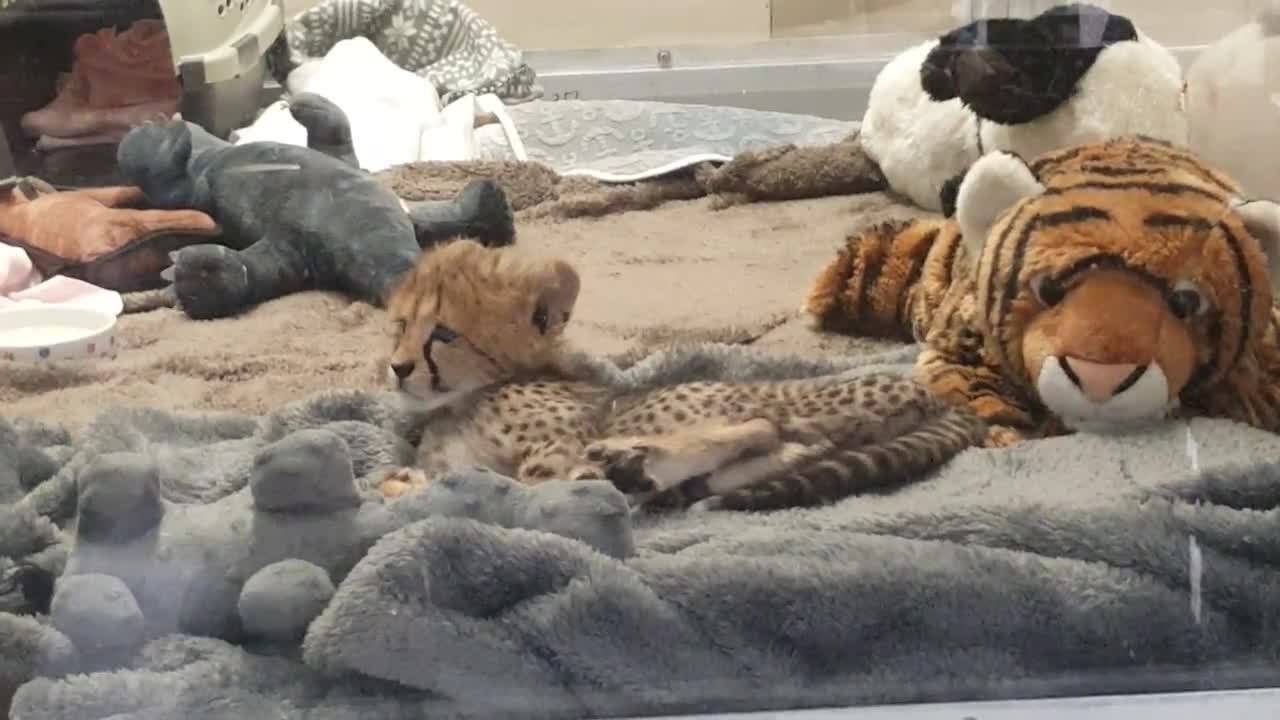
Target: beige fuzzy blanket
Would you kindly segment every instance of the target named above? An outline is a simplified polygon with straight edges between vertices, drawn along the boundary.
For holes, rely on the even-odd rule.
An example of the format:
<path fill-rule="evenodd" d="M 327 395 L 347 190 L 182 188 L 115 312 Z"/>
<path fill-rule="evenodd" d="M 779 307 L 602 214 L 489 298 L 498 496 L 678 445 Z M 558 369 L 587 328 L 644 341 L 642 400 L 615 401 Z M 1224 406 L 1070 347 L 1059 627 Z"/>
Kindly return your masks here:
<path fill-rule="evenodd" d="M 576 264 L 584 280 L 572 333 L 584 348 L 608 355 L 685 338 L 752 342 L 762 348 L 819 353 L 842 351 L 867 344 L 812 334 L 795 317 L 810 281 L 848 233 L 870 222 L 918 213 L 880 194 L 736 205 L 721 210 L 686 177 L 618 189 L 582 180 L 563 180 L 542 167 L 530 164 L 475 168 L 422 165 L 399 168 L 383 175 L 386 182 L 408 199 L 448 196 L 477 171 L 497 175 L 508 189 L 518 213 L 518 244 L 524 251 L 559 255 Z M 197 322 L 170 308 L 122 316 L 117 329 L 123 348 L 115 361 L 42 367 L 0 362 L 0 405 L 7 414 L 78 426 L 115 404 L 143 405 L 166 410 L 233 410 L 248 413 L 267 413 L 289 400 L 334 387 L 371 387 L 380 381 L 382 354 L 390 346 L 382 310 L 332 294 L 308 292 L 269 302 L 238 318 Z"/>

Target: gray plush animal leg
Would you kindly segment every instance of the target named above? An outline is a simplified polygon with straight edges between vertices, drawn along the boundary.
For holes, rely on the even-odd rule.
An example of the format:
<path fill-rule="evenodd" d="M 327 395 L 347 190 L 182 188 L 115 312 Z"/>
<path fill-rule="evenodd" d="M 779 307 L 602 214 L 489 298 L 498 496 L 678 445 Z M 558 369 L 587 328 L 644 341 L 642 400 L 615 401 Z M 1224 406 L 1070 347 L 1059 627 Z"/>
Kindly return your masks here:
<path fill-rule="evenodd" d="M 346 269 L 341 287 L 336 288 L 356 298 L 379 305 L 384 306 L 391 293 L 395 289 L 403 275 L 412 269 L 420 254 L 411 247 L 386 249 L 379 253 L 368 252 L 344 259 L 343 265 Z"/>
<path fill-rule="evenodd" d="M 323 96 L 312 93 L 301 93 L 289 99 L 288 104 L 289 113 L 308 131 L 307 146 L 312 149 L 324 153 L 358 168 L 360 165 L 355 153 L 349 120 L 341 108 Z"/>
<path fill-rule="evenodd" d="M 305 264 L 289 247 L 265 238 L 241 252 L 224 246 L 211 244 L 191 245 L 170 255 L 174 264 L 162 273 L 162 277 L 172 282 L 175 292 L 184 312 L 193 319 L 211 319 L 235 315 L 253 305 L 305 289 Z"/>
<path fill-rule="evenodd" d="M 476 179 L 467 184 L 453 200 L 407 202 L 408 210 L 419 246 L 425 249 L 445 241 L 460 237 L 474 238 L 490 248 L 514 244 L 515 234 L 512 208 L 503 189 L 491 179 Z"/>

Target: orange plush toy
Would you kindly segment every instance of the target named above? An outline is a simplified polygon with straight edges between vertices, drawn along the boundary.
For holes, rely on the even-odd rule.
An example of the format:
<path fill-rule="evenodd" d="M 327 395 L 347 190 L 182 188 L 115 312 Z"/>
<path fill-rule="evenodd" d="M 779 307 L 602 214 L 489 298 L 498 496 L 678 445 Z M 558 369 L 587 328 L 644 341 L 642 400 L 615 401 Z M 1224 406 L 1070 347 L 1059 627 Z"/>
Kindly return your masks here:
<path fill-rule="evenodd" d="M 192 242 L 209 242 L 209 237 L 221 233 L 216 223 L 205 213 L 192 210 L 156 210 L 140 208 L 144 196 L 134 187 L 95 188 L 61 191 L 36 178 L 11 178 L 0 181 L 0 241 L 24 249 L 43 276 L 66 274 L 112 290 L 129 291 L 161 286 L 159 273 L 170 264 L 168 253 Z"/>
<path fill-rule="evenodd" d="M 952 218 L 926 218 L 868 228 L 852 237 L 813 283 L 803 309 L 815 327 L 831 331 L 912 339 L 923 344 L 914 373 L 935 395 L 968 405 L 991 426 L 988 445 L 1009 445 L 1024 439 L 1084 430 L 1113 433 L 1174 415 L 1228 418 L 1269 432 L 1280 432 L 1280 228 L 1280 203 L 1247 197 L 1236 182 L 1186 149 L 1140 137 L 1118 137 L 1048 153 L 1030 161 L 1000 150 L 986 155 L 967 171 L 947 206 Z"/>

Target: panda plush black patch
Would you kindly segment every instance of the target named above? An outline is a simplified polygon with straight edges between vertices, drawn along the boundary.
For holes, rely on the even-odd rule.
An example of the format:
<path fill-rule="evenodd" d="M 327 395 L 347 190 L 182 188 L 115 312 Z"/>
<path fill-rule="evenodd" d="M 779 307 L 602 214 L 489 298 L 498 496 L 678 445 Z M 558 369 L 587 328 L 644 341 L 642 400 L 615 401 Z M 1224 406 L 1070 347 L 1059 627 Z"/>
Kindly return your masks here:
<path fill-rule="evenodd" d="M 986 153 L 999 150 L 1033 158 L 1056 149 L 1119 135 L 1140 134 L 1183 144 L 1187 133 L 1182 68 L 1174 55 L 1141 32 L 1130 19 L 1089 3 L 1057 5 L 1030 19 L 995 17 L 971 22 L 898 54 L 881 72 L 872 87 L 858 138 L 868 157 L 879 166 L 890 188 L 926 210 L 944 210 L 946 184 Z"/>
<path fill-rule="evenodd" d="M 1006 124 L 1025 123 L 1052 112 L 1072 97 L 1084 75 L 1090 70 L 1103 49 L 1115 43 L 1138 40 L 1137 29 L 1129 19 L 1089 4 L 1074 4 L 1054 7 L 1031 19 L 993 18 L 979 20 L 942 35 L 921 66 L 921 84 L 932 99 L 942 101 L 957 97 L 978 116 L 988 121 Z"/>

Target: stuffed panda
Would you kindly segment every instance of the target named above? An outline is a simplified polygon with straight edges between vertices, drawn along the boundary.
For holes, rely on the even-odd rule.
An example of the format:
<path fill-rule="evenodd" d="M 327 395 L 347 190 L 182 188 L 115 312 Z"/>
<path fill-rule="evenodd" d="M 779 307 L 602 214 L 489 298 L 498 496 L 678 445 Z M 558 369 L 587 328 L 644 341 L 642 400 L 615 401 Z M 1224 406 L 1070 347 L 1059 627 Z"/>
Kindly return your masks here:
<path fill-rule="evenodd" d="M 1110 136 L 1136 133 L 1184 145 L 1188 136 L 1182 72 L 1175 56 L 1139 31 L 1129 19 L 1089 4 L 1058 5 L 1030 19 L 993 18 L 976 21 L 903 52 L 884 67 L 874 82 L 860 132 L 861 148 L 879 167 L 890 187 L 924 209 L 944 211 L 944 186 L 950 196 L 956 178 L 986 152 L 1001 150 L 1032 158 L 1055 149 Z"/>
<path fill-rule="evenodd" d="M 1031 158 L 1055 149 L 1112 136 L 1138 133 L 1184 146 L 1189 134 L 1182 70 L 1174 55 L 1136 29 L 1129 19 L 1088 4 L 1057 5 L 1030 19 L 992 18 L 976 21 L 904 51 L 885 66 L 874 81 L 860 130 L 846 140 L 826 146 L 785 145 L 746 151 L 708 175 L 703 182 L 708 191 L 719 196 L 714 206 L 891 190 L 924 209 L 946 212 L 963 171 L 986 152 L 1001 150 Z"/>

